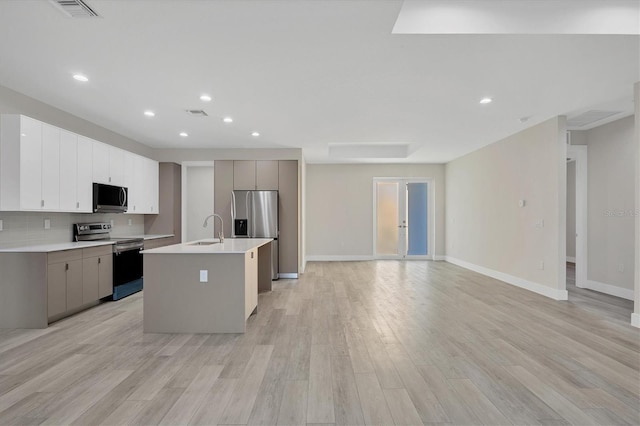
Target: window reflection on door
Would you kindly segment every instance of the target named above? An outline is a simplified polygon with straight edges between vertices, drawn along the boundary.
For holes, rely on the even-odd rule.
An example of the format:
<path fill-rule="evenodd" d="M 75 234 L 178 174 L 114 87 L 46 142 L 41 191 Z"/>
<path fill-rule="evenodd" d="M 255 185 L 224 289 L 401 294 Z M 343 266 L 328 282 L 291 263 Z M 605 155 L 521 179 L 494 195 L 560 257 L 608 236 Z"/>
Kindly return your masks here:
<path fill-rule="evenodd" d="M 399 216 L 399 182 L 378 182 L 377 185 L 377 242 L 377 255 L 397 255 L 399 244 L 399 234 L 398 230 Z"/>
<path fill-rule="evenodd" d="M 374 183 L 375 187 L 376 252 L 376 257 L 383 258 L 423 257 L 429 255 L 428 244 L 428 181 L 422 181 L 403 179 L 392 180 L 388 179 L 375 179 Z"/>

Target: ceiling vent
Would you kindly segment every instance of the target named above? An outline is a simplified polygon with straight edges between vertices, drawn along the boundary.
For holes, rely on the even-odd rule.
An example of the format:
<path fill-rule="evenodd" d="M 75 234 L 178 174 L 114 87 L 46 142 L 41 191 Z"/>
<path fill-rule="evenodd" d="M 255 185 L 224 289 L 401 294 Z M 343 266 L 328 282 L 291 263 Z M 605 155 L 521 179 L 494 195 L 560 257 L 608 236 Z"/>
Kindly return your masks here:
<path fill-rule="evenodd" d="M 203 110 L 195 110 L 187 109 L 186 111 L 189 115 L 201 117 L 205 117 L 209 115 Z"/>
<path fill-rule="evenodd" d="M 578 128 L 585 127 L 597 122 L 621 113 L 621 111 L 590 110 L 576 116 L 568 118 L 567 123 L 568 127 Z"/>
<path fill-rule="evenodd" d="M 63 13 L 69 17 L 74 18 L 87 18 L 100 17 L 87 3 L 82 0 L 50 0 L 53 4 L 57 6 Z"/>

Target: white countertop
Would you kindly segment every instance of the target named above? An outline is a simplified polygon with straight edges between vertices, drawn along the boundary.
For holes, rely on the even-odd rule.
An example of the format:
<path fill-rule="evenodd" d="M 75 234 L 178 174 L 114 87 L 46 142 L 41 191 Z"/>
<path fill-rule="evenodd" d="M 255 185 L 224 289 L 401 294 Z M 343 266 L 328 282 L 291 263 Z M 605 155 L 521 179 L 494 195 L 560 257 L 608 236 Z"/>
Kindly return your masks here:
<path fill-rule="evenodd" d="M 145 240 L 151 240 L 165 238 L 169 238 L 174 237 L 174 234 L 147 234 L 143 235 L 122 235 L 124 236 L 116 235 L 112 235 L 112 238 L 130 238 L 132 239 L 137 238 L 141 238 Z"/>
<path fill-rule="evenodd" d="M 47 253 L 51 252 L 69 250 L 87 248 L 114 244 L 114 241 L 86 241 L 84 242 L 76 242 L 60 243 L 46 244 L 0 249 L 0 252 L 11 253 L 29 252 L 32 253 Z"/>
<path fill-rule="evenodd" d="M 267 238 L 226 238 L 223 243 L 219 243 L 217 239 L 206 239 L 179 244 L 166 246 L 149 250 L 144 250 L 142 254 L 225 254 L 244 253 L 258 247 L 273 241 L 273 239 Z M 206 245 L 197 245 L 198 242 L 211 242 L 216 241 L 216 244 Z"/>
<path fill-rule="evenodd" d="M 111 241 L 94 241 L 74 242 L 70 242 L 46 244 L 6 248 L 0 248 L 0 252 L 11 253 L 29 252 L 30 253 L 47 253 L 51 252 L 69 250 L 87 248 L 114 244 L 116 241 Z M 149 234 L 145 235 L 125 236 L 111 236 L 114 238 L 142 238 L 145 240 L 150 240 L 162 238 L 173 237 L 173 234 Z"/>

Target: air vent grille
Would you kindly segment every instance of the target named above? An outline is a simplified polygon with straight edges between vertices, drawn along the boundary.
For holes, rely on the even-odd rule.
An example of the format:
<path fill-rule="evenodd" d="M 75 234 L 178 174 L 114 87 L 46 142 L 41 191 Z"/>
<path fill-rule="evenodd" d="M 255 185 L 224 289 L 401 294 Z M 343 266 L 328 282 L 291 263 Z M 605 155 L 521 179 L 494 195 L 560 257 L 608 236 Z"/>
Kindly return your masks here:
<path fill-rule="evenodd" d="M 100 17 L 85 1 L 81 0 L 50 0 L 53 4 L 57 6 L 63 13 L 69 17 L 74 18 L 87 18 Z"/>
<path fill-rule="evenodd" d="M 568 127 L 578 128 L 587 126 L 610 117 L 621 113 L 621 111 L 591 110 L 576 116 L 568 118 L 567 123 Z"/>
<path fill-rule="evenodd" d="M 209 115 L 203 110 L 195 110 L 187 109 L 186 112 L 190 115 L 194 116 L 205 117 Z"/>

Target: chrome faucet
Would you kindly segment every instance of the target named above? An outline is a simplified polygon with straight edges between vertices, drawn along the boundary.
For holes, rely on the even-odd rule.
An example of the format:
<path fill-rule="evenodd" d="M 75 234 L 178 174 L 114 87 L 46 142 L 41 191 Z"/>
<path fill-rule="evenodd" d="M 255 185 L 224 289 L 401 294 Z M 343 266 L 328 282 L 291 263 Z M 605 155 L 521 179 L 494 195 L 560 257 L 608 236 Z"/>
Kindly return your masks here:
<path fill-rule="evenodd" d="M 223 233 L 224 227 L 223 220 L 221 216 L 217 214 L 214 214 L 210 215 L 204 220 L 203 227 L 207 227 L 208 223 L 208 221 L 211 217 L 215 217 L 219 219 L 220 223 L 221 229 L 218 235 L 219 237 L 220 243 L 224 243 L 224 231 Z M 214 226 L 214 237 L 215 235 L 215 224 Z"/>

